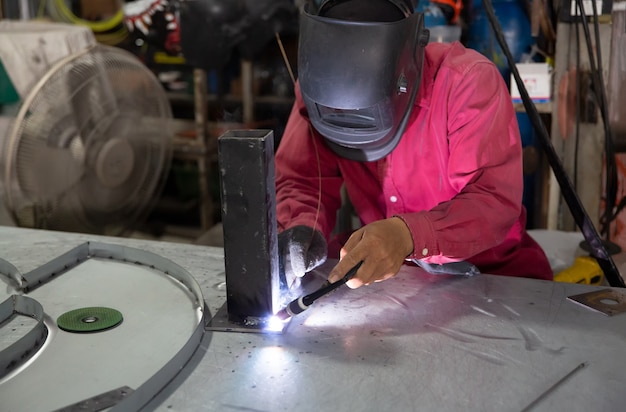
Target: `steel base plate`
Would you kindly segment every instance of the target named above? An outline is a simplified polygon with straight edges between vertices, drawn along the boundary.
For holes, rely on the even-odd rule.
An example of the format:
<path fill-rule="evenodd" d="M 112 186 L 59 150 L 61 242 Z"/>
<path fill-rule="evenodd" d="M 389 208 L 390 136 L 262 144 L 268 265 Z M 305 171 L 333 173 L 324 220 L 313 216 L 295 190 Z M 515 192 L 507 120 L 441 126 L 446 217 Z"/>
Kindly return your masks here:
<path fill-rule="evenodd" d="M 256 318 L 249 318 L 242 322 L 235 322 L 230 320 L 227 307 L 227 303 L 225 303 L 218 311 L 215 316 L 208 321 L 205 326 L 205 330 L 210 331 L 237 332 L 261 333 L 282 334 L 288 325 L 289 320 L 285 322 L 277 321 L 281 324 L 274 324 L 271 319 L 267 320 Z"/>

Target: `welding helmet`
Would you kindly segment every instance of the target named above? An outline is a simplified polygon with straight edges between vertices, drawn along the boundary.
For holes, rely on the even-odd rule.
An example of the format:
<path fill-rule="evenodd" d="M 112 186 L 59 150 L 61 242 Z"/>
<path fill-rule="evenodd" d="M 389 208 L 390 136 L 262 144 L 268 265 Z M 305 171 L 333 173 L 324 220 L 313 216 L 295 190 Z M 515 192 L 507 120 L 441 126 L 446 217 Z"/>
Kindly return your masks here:
<path fill-rule="evenodd" d="M 374 161 L 386 156 L 396 147 L 406 127 L 421 81 L 424 51 L 429 35 L 423 24 L 423 15 L 415 12 L 410 0 L 319 0 L 306 4 L 301 15 L 298 56 L 298 72 L 301 92 L 313 127 L 323 136 L 333 151 L 342 157 L 359 161 Z"/>

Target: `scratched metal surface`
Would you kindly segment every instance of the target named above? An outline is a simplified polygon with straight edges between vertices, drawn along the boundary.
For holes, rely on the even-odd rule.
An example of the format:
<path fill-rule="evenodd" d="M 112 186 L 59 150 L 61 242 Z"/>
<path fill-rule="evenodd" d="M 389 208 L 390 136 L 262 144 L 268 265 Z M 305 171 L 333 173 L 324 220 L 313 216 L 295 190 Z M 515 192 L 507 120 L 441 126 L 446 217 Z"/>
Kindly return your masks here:
<path fill-rule="evenodd" d="M 567 300 L 567 296 L 597 289 L 596 287 L 485 275 L 467 278 L 428 275 L 419 269 L 406 267 L 395 279 L 354 290 L 343 288 L 316 302 L 312 308 L 295 318 L 282 335 L 224 332 L 207 332 L 199 350 L 177 378 L 154 400 L 152 407 L 164 411 L 292 411 L 359 410 L 430 411 L 521 411 L 582 362 L 587 364 L 542 399 L 533 410 L 558 411 L 582 410 L 607 411 L 622 410 L 626 400 L 626 314 L 608 317 Z M 170 243 L 47 232 L 12 228 L 0 228 L 0 256 L 18 267 L 42 264 L 49 253 L 53 256 L 87 240 L 97 240 L 141 248 L 172 260 L 196 276 L 212 315 L 225 302 L 223 254 L 221 249 Z M 33 243 L 38 244 L 46 253 L 32 254 Z M 327 273 L 328 265 L 313 275 L 321 278 Z"/>

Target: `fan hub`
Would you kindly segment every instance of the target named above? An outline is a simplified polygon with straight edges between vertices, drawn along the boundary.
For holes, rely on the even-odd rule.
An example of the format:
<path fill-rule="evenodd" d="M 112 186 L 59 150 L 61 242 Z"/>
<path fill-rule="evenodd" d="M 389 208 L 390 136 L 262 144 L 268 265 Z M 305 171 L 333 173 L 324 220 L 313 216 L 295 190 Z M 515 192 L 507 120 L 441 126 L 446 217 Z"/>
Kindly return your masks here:
<path fill-rule="evenodd" d="M 125 182 L 130 176 L 134 166 L 135 160 L 135 154 L 132 145 L 126 140 L 119 138 L 112 138 L 103 145 L 97 156 L 95 170 L 99 180 L 106 188 L 114 188 L 119 186 Z"/>

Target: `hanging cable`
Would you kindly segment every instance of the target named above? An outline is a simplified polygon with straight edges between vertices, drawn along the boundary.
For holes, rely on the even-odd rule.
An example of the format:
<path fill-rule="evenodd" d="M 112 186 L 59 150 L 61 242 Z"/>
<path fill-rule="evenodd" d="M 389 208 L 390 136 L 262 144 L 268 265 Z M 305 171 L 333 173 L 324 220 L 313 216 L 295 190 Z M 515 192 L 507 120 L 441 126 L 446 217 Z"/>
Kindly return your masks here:
<path fill-rule="evenodd" d="M 605 171 L 606 175 L 605 192 L 605 207 L 604 216 L 601 220 L 601 231 L 604 235 L 606 240 L 610 240 L 610 224 L 614 217 L 613 211 L 615 206 L 617 191 L 617 173 L 615 155 L 613 144 L 612 132 L 608 121 L 607 100 L 602 71 L 601 49 L 596 1 L 591 2 L 593 11 L 596 58 L 594 60 L 590 31 L 587 19 L 583 12 L 583 0 L 576 0 L 578 13 L 580 15 L 589 57 L 590 68 L 592 77 L 593 86 L 597 99 L 603 123 L 605 138 Z"/>
<path fill-rule="evenodd" d="M 615 264 L 606 249 L 599 234 L 584 208 L 572 184 L 563 167 L 562 163 L 553 146 L 546 128 L 529 96 L 506 41 L 490 0 L 482 0 L 490 24 L 496 38 L 506 58 L 519 90 L 525 109 L 542 145 L 562 192 L 564 198 L 574 218 L 590 248 L 590 253 L 598 262 L 610 285 L 616 287 L 626 287 Z"/>
<path fill-rule="evenodd" d="M 574 26 L 576 33 L 576 71 L 575 88 L 576 92 L 575 113 L 575 142 L 574 165 L 573 177 L 574 181 L 574 189 L 578 190 L 578 168 L 579 156 L 580 134 L 580 126 L 581 104 L 580 95 L 581 97 L 581 67 L 580 56 L 581 52 L 580 47 L 580 35 L 578 22 L 575 22 Z"/>

